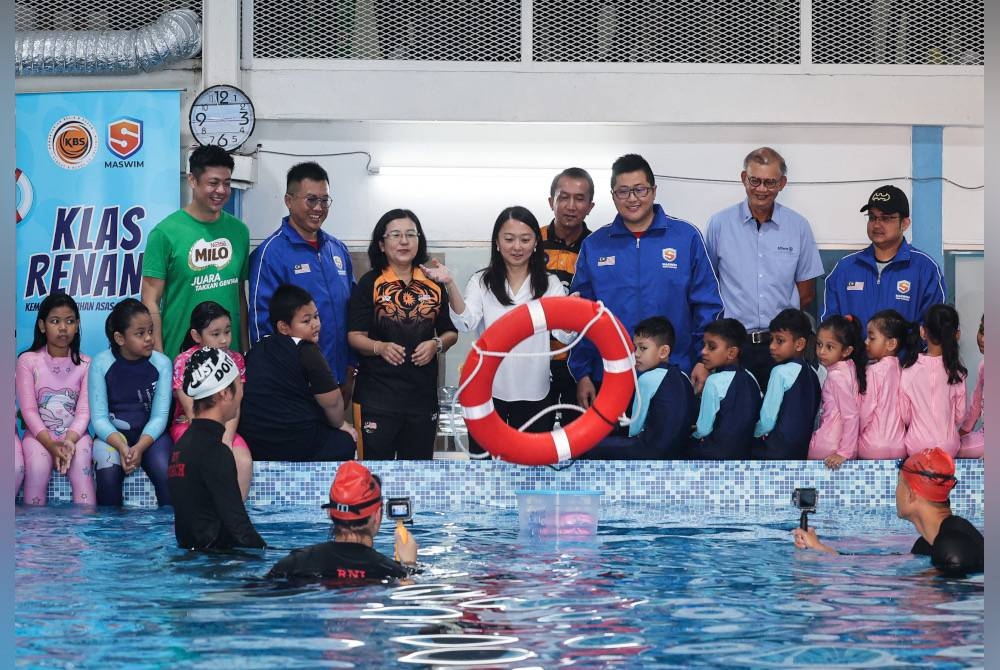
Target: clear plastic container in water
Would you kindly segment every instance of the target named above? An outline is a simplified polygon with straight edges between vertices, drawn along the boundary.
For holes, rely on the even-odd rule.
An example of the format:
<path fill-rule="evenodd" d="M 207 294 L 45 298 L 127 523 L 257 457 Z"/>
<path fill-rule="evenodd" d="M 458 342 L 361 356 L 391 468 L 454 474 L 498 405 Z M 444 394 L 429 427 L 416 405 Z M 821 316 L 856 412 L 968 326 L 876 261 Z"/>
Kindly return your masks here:
<path fill-rule="evenodd" d="M 517 490 L 516 494 L 518 502 L 519 522 L 521 535 L 529 538 L 552 539 L 583 539 L 595 537 L 597 533 L 601 492 L 596 490 L 569 491 L 565 490 Z"/>

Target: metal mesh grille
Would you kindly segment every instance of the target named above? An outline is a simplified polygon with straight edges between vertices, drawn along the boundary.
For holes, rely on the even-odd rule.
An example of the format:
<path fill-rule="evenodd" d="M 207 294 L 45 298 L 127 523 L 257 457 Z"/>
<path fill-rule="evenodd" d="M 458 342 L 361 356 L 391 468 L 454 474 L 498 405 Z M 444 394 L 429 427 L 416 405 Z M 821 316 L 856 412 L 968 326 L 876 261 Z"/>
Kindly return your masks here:
<path fill-rule="evenodd" d="M 820 64 L 919 64 L 982 65 L 984 61 L 984 2 L 980 0 L 813 0 L 813 62 Z"/>
<path fill-rule="evenodd" d="M 533 60 L 553 62 L 644 62 L 667 63 L 793 64 L 799 62 L 799 0 L 533 0 Z"/>
<path fill-rule="evenodd" d="M 15 4 L 15 30 L 23 31 L 133 30 L 155 22 L 164 12 L 175 9 L 191 9 L 201 14 L 202 0 L 151 0 L 140 2 L 133 0 L 18 0 Z"/>
<path fill-rule="evenodd" d="M 413 0 L 370 0 L 363 2 L 352 0 L 253 0 L 253 56 L 259 58 L 306 58 L 501 62 L 520 61 L 520 0 L 436 0 L 432 2 Z"/>

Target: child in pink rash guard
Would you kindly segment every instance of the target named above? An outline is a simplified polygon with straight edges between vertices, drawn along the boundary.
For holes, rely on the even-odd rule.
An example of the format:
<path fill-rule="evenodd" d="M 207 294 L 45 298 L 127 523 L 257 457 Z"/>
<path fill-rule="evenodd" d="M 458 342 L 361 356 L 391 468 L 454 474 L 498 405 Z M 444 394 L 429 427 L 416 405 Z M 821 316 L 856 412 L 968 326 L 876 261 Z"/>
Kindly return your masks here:
<path fill-rule="evenodd" d="M 900 413 L 907 428 L 904 440 L 907 454 L 912 455 L 929 448 L 939 447 L 953 457 L 958 453 L 960 442 L 958 428 L 965 416 L 966 394 L 965 380 L 967 372 L 959 357 L 959 318 L 955 308 L 940 303 L 929 308 L 919 334 L 927 342 L 927 353 L 918 353 L 918 346 L 907 346 L 907 358 L 903 362 L 900 389 Z"/>
<path fill-rule="evenodd" d="M 899 411 L 899 390 L 901 370 L 898 354 L 902 346 L 907 342 L 912 326 L 894 309 L 879 311 L 868 321 L 866 345 L 869 362 L 866 372 L 867 390 L 861 398 L 860 415 L 860 429 L 857 458 L 862 459 L 898 459 L 906 456 L 904 441 L 905 428 Z"/>
<path fill-rule="evenodd" d="M 53 469 L 69 476 L 74 503 L 96 505 L 92 458 L 92 441 L 87 429 L 90 419 L 87 379 L 91 358 L 80 354 L 79 311 L 73 298 L 62 293 L 48 295 L 40 304 L 32 346 L 18 357 L 15 375 L 16 396 L 26 428 L 22 441 L 24 477 L 24 503 L 30 505 L 42 505 L 46 503 L 48 485 Z"/>
<path fill-rule="evenodd" d="M 971 404 L 960 428 L 960 447 L 957 457 L 962 458 L 983 458 L 985 442 L 983 426 L 977 431 L 972 431 L 983 412 L 984 402 L 985 358 L 980 361 L 978 369 L 978 377 Z M 985 341 L 984 320 L 984 315 L 981 320 L 977 336 L 977 342 L 980 352 L 984 354 Z"/>
<path fill-rule="evenodd" d="M 817 330 L 817 357 L 828 373 L 822 389 L 820 423 L 809 444 L 808 459 L 822 459 L 829 469 L 838 469 L 845 460 L 856 458 L 860 420 L 860 396 L 866 389 L 865 367 L 867 359 L 859 321 L 852 315 L 834 315 L 825 320 Z"/>

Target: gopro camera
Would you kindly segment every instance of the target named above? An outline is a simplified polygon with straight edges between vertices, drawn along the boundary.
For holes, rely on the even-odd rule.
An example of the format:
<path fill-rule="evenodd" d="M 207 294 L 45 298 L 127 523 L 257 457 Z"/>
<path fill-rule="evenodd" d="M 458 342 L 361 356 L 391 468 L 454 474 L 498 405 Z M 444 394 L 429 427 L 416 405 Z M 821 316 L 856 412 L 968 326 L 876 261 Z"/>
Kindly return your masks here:
<path fill-rule="evenodd" d="M 815 512 L 817 504 L 817 490 L 814 488 L 796 488 L 793 493 L 792 500 L 793 504 L 799 509 L 808 512 Z"/>
<path fill-rule="evenodd" d="M 800 520 L 800 528 L 805 531 L 808 530 L 808 514 L 816 512 L 817 503 L 817 490 L 814 488 L 797 488 L 793 491 L 792 498 L 792 503 L 801 511 Z"/>
<path fill-rule="evenodd" d="M 386 503 L 386 517 L 391 520 L 400 520 L 406 522 L 412 521 L 412 497 L 394 497 L 388 499 Z"/>

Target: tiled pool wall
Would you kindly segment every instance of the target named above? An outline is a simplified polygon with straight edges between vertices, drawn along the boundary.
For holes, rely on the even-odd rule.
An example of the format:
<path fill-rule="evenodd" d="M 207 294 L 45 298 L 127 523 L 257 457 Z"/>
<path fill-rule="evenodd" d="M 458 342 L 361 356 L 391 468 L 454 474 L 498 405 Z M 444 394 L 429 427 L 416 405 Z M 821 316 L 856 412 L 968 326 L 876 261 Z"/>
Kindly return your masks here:
<path fill-rule="evenodd" d="M 601 490 L 603 503 L 700 506 L 708 508 L 786 507 L 795 487 L 817 487 L 822 506 L 865 508 L 893 505 L 897 472 L 894 461 L 849 461 L 836 471 L 828 470 L 821 461 L 612 461 L 579 461 L 560 471 L 547 467 L 521 466 L 499 461 L 371 461 L 364 463 L 383 478 L 386 495 L 411 495 L 417 510 L 435 511 L 486 508 L 503 509 L 516 508 L 516 490 Z M 254 467 L 254 478 L 247 506 L 314 506 L 325 502 L 338 463 L 257 462 Z M 984 472 L 982 460 L 958 460 L 957 465 L 958 484 L 950 497 L 953 509 L 958 513 L 983 514 Z M 154 492 L 145 474 L 139 470 L 125 480 L 126 506 L 155 507 Z M 68 479 L 55 473 L 49 487 L 49 500 L 71 501 Z"/>

